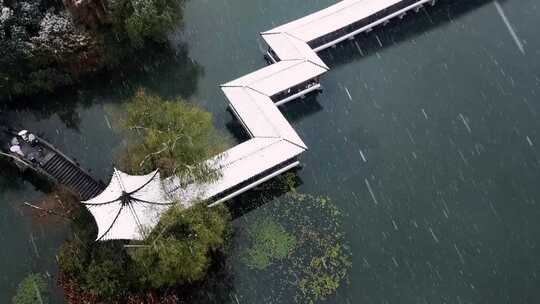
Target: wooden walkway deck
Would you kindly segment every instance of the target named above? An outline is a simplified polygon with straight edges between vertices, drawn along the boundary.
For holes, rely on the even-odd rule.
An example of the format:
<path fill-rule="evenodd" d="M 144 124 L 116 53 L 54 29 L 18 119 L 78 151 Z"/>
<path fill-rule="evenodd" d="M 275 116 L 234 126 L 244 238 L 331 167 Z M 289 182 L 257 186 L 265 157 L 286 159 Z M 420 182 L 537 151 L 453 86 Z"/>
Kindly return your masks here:
<path fill-rule="evenodd" d="M 82 200 L 87 200 L 96 196 L 104 190 L 104 188 L 102 184 L 94 179 L 77 165 L 68 160 L 60 154 L 53 154 L 48 160 L 41 165 L 41 169 L 43 170 L 55 180 L 59 183 L 69 188 L 78 194 Z"/>

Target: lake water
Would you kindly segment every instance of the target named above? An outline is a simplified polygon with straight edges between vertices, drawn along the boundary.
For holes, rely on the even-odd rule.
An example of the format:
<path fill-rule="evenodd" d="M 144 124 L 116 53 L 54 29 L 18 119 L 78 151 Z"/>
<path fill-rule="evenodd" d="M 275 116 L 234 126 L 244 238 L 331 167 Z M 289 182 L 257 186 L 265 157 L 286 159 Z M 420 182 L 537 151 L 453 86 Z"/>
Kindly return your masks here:
<path fill-rule="evenodd" d="M 310 149 L 301 159 L 299 192 L 327 195 L 346 213 L 344 227 L 353 257 L 349 280 L 328 303 L 536 303 L 540 302 L 540 136 L 540 37 L 538 33 L 540 6 L 536 0 L 510 0 L 497 2 L 478 0 L 446 0 L 430 8 L 320 54 L 332 70 L 323 77 L 324 93 L 281 108 Z M 110 82 L 98 82 L 79 90 L 71 90 L 5 112 L 12 122 L 40 132 L 100 178 L 107 179 L 119 138 L 110 128 L 110 112 L 116 108 L 128 87 L 141 84 L 164 96 L 184 96 L 215 114 L 215 126 L 232 135 L 238 126 L 232 119 L 218 85 L 265 66 L 262 54 L 265 48 L 257 33 L 322 8 L 334 2 L 329 0 L 248 1 L 200 0 L 187 3 L 183 29 L 170 37 L 180 54 L 187 52 L 187 59 L 164 64 L 155 72 L 130 72 Z M 30 271 L 55 273 L 55 254 L 67 232 L 63 224 L 43 224 L 22 215 L 22 202 L 40 197 L 43 193 L 26 180 L 14 177 L 14 173 L 2 168 L 0 202 L 0 303 L 7 303 L 13 294 L 17 283 Z M 240 290 L 234 290 L 240 303 L 256 303 L 257 299 Z M 240 219 L 247 223 L 258 215 L 256 210 Z M 235 282 L 242 280 L 242 273 L 236 273 Z"/>

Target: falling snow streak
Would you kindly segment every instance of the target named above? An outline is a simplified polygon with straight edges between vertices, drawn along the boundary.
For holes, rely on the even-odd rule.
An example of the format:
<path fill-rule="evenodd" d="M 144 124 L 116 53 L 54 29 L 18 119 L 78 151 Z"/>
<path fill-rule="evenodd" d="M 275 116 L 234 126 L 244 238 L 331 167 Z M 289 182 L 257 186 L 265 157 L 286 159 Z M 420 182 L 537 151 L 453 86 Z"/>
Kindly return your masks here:
<path fill-rule="evenodd" d="M 348 89 L 348 88 L 345 87 L 345 90 L 347 95 L 350 101 L 351 100 L 352 102 L 352 97 Z"/>
<path fill-rule="evenodd" d="M 367 159 L 365 155 L 362 150 L 359 150 L 360 155 L 363 161 L 366 162 L 367 162 Z"/>
<path fill-rule="evenodd" d="M 506 26 L 508 30 L 515 42 L 517 46 L 521 53 L 525 54 L 525 51 L 524 46 L 521 40 L 516 33 L 516 32 L 511 24 L 508 19 L 502 7 L 501 6 L 498 1 L 494 1 L 495 6 L 498 12 Z"/>
<path fill-rule="evenodd" d="M 454 247 L 459 258 L 461 263 L 464 265 L 465 265 L 465 262 L 463 256 L 461 252 L 455 243 L 454 242 Z"/>
<path fill-rule="evenodd" d="M 375 196 L 375 195 L 367 178 L 365 178 L 365 183 L 368 190 L 370 194 L 375 205 L 378 205 L 378 201 Z"/>
<path fill-rule="evenodd" d="M 429 229 L 427 230 L 429 230 L 432 237 L 436 243 L 439 243 L 439 239 L 438 238 L 435 234 L 432 228 L 430 226 Z"/>
<path fill-rule="evenodd" d="M 472 131 L 469 125 L 467 119 L 462 115 L 464 114 L 459 113 L 459 115 L 460 119 L 466 128 L 468 132 L 468 133 L 472 133 Z"/>

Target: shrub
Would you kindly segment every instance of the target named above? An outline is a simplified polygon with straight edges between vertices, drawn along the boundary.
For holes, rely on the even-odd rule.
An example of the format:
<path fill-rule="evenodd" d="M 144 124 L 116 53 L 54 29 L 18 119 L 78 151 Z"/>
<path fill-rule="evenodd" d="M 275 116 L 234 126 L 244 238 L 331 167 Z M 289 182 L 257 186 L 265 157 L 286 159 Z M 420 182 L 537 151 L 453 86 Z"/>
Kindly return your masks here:
<path fill-rule="evenodd" d="M 47 283 L 41 275 L 37 274 L 30 274 L 20 283 L 17 289 L 16 295 L 12 299 L 13 304 L 44 304 L 48 303 L 48 299 L 45 294 L 47 287 Z"/>

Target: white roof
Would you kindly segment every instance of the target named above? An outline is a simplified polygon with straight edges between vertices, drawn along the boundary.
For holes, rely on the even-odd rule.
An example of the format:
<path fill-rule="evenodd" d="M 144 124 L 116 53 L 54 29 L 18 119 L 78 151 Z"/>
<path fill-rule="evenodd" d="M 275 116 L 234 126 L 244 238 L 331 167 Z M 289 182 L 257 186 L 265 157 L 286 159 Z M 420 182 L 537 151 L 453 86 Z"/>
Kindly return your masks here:
<path fill-rule="evenodd" d="M 304 17 L 280 26 L 265 32 L 262 34 L 279 33 L 286 33 L 305 42 L 309 42 L 319 37 L 337 30 L 371 15 L 390 6 L 404 0 L 343 0 L 329 7 Z"/>
<path fill-rule="evenodd" d="M 278 138 L 253 138 L 232 148 L 217 157 L 220 166 L 222 177 L 214 183 L 204 184 L 191 184 L 184 188 L 177 186 L 178 179 L 170 179 L 166 187 L 170 189 L 177 189 L 171 195 L 181 202 L 195 201 L 199 199 L 207 199 L 243 182 L 267 170 L 279 165 L 285 161 L 295 157 L 306 150 L 285 140 Z"/>
<path fill-rule="evenodd" d="M 270 97 L 289 88 L 321 75 L 328 70 L 307 60 L 299 60 L 281 61 L 265 67 L 230 82 L 222 85 L 222 87 L 247 87 L 253 90 Z"/>
<path fill-rule="evenodd" d="M 305 59 L 327 70 L 329 69 L 328 67 L 312 49 L 307 43 L 289 35 L 286 33 L 262 33 L 261 35 L 267 44 L 278 55 L 279 59 L 283 61 L 290 60 Z"/>
<path fill-rule="evenodd" d="M 145 233 L 156 225 L 162 213 L 166 211 L 171 205 L 171 201 L 163 188 L 159 173 L 156 171 L 144 176 L 134 176 L 126 174 L 114 168 L 113 175 L 109 184 L 105 190 L 97 196 L 87 201 L 82 202 L 92 214 L 96 222 L 98 229 L 98 233 L 97 240 L 128 239 L 140 240 L 144 239 Z M 122 198 L 127 193 L 129 197 L 129 204 L 123 204 Z"/>
<path fill-rule="evenodd" d="M 222 90 L 228 99 L 231 106 L 250 133 L 252 137 L 266 137 L 281 138 L 289 141 L 304 149 L 308 149 L 304 143 L 270 98 L 249 88 L 239 87 L 222 87 Z"/>

